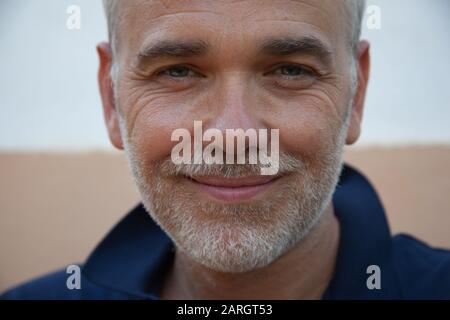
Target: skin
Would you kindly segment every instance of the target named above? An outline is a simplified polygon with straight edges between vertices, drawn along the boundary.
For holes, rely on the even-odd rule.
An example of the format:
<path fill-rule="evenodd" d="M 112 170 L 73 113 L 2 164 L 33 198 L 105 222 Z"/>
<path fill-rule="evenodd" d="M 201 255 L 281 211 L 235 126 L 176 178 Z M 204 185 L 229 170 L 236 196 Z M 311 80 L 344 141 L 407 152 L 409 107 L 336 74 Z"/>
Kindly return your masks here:
<path fill-rule="evenodd" d="M 216 128 L 224 131 L 228 128 L 280 128 L 280 149 L 306 159 L 313 168 L 317 160 L 334 142 L 337 129 L 341 125 L 350 95 L 350 55 L 347 35 L 342 12 L 343 1 L 258 1 L 164 1 L 132 1 L 120 2 L 121 21 L 117 32 L 118 40 L 114 59 L 119 65 L 118 81 L 114 87 L 109 71 L 113 60 L 110 44 L 101 42 L 97 47 L 100 62 L 99 82 L 105 120 L 111 142 L 118 149 L 125 148 L 119 125 L 119 116 L 124 119 L 130 140 L 147 164 L 167 158 L 176 142 L 169 141 L 172 131 L 178 128 L 193 129 L 193 120 L 203 120 L 203 129 Z M 332 277 L 339 240 L 339 224 L 333 213 L 333 206 L 330 202 L 322 218 L 305 238 L 292 249 L 264 268 L 244 273 L 225 273 L 212 270 L 198 264 L 180 251 L 176 252 L 174 265 L 168 273 L 161 292 L 161 298 L 247 299 L 274 298 L 296 299 L 303 298 L 320 298 Z M 321 40 L 332 54 L 328 64 L 320 62 L 317 56 L 305 54 L 274 56 L 261 54 L 257 49 L 264 40 L 275 37 L 290 37 L 295 36 L 313 36 Z M 358 86 L 351 106 L 349 126 L 345 144 L 353 144 L 359 138 L 370 65 L 369 44 L 363 40 L 358 46 L 357 63 Z M 210 51 L 201 57 L 168 57 L 153 59 L 138 59 L 138 54 L 143 47 L 159 40 L 181 40 L 200 40 L 208 44 Z M 187 77 L 174 78 L 175 71 L 169 68 L 181 64 L 190 66 Z M 294 65 L 308 71 L 298 76 L 286 76 L 285 65 Z"/>

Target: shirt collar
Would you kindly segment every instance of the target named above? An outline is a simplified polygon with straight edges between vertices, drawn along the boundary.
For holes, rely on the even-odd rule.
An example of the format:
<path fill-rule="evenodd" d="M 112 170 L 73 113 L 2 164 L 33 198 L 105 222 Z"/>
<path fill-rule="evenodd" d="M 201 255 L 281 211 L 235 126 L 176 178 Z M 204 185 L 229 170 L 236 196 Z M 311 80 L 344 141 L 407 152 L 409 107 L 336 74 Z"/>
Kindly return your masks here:
<path fill-rule="evenodd" d="M 392 256 L 392 238 L 382 203 L 374 189 L 366 178 L 359 172 L 347 164 L 342 171 L 338 185 L 333 196 L 333 202 L 335 213 L 339 221 L 340 229 L 340 242 L 334 275 L 323 297 L 325 299 L 387 299 L 399 296 L 399 287 L 395 273 Z M 381 289 L 368 289 L 367 280 L 371 274 L 367 274 L 367 268 L 372 265 L 380 267 Z"/>
<path fill-rule="evenodd" d="M 391 258 L 391 236 L 382 205 L 375 191 L 366 178 L 354 169 L 345 164 L 341 173 L 338 185 L 333 196 L 334 211 L 339 221 L 341 233 L 335 273 L 323 297 L 324 299 L 371 298 L 386 298 L 397 296 L 396 281 Z M 167 234 L 154 222 L 140 203 L 116 225 L 91 254 L 83 267 L 83 275 L 92 282 L 103 287 L 140 298 L 157 299 L 160 287 L 173 258 L 174 246 Z M 368 290 L 366 282 L 369 275 L 365 272 L 370 265 L 380 266 L 382 290 Z"/>
<path fill-rule="evenodd" d="M 139 204 L 117 224 L 90 255 L 83 267 L 83 275 L 92 282 L 103 287 L 140 298 L 157 299 L 158 292 L 166 270 L 172 260 L 174 247 L 172 242 L 165 232 L 154 222 L 141 203 Z"/>

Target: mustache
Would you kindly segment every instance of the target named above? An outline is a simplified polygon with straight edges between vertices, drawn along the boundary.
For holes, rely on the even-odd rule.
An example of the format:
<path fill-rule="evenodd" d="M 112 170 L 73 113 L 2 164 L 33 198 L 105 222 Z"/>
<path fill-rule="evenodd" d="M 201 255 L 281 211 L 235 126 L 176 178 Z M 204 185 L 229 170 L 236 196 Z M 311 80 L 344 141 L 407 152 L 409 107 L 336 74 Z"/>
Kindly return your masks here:
<path fill-rule="evenodd" d="M 257 176 L 261 175 L 261 169 L 268 166 L 259 162 L 258 160 L 256 164 L 250 164 L 247 160 L 245 164 L 208 164 L 204 163 L 198 164 L 174 164 L 170 157 L 168 157 L 158 164 L 158 168 L 161 174 L 165 176 L 185 176 L 189 177 L 212 176 L 227 178 L 241 178 L 251 176 Z M 282 151 L 279 151 L 279 167 L 277 175 L 283 175 L 289 173 L 305 170 L 306 164 L 304 160 Z"/>

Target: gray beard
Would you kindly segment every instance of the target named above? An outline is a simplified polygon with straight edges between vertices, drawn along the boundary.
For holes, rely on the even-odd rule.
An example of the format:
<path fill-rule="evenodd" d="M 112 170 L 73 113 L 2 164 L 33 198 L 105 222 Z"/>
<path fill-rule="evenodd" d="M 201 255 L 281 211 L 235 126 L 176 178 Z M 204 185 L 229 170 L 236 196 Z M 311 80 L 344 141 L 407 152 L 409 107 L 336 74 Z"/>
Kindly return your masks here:
<path fill-rule="evenodd" d="M 185 175 L 216 172 L 228 172 L 230 176 L 239 176 L 257 169 L 252 165 L 222 165 L 215 169 L 211 167 L 216 165 L 184 165 L 178 166 L 172 163 L 170 157 L 158 163 L 153 163 L 150 167 L 146 167 L 133 148 L 124 139 L 126 153 L 135 182 L 141 195 L 143 204 L 150 215 L 174 242 L 178 250 L 182 251 L 198 263 L 216 271 L 233 273 L 246 272 L 267 266 L 302 240 L 319 221 L 331 201 L 343 164 L 343 149 L 349 121 L 347 114 L 346 120 L 340 129 L 333 144 L 329 148 L 327 154 L 315 160 L 314 167 L 310 166 L 302 159 L 295 158 L 280 151 L 280 170 L 291 173 L 283 178 L 285 182 L 278 191 L 271 194 L 265 199 L 249 204 L 222 204 L 201 199 L 195 193 L 180 182 L 180 175 Z M 247 166 L 248 170 L 242 168 Z"/>

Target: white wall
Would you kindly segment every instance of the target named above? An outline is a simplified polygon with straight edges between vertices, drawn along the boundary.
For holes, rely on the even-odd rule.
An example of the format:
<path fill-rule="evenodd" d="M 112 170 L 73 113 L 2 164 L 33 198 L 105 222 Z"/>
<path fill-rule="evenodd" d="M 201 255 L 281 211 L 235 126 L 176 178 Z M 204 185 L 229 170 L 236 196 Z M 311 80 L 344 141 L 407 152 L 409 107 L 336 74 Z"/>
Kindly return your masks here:
<path fill-rule="evenodd" d="M 450 143 L 450 0 L 373 0 L 367 4 L 375 4 L 380 7 L 382 14 L 381 30 L 370 30 L 363 27 L 363 37 L 369 39 L 372 45 L 372 69 L 364 122 L 364 130 L 361 143 L 395 144 L 418 143 Z"/>
<path fill-rule="evenodd" d="M 95 1 L 89 0 L 4 0 L 0 4 L 0 150 L 55 149 L 73 150 L 86 149 L 111 149 L 103 123 L 96 81 L 97 59 L 94 46 L 98 41 L 106 39 L 106 28 L 100 0 Z M 378 5 L 381 10 L 381 30 L 369 30 L 363 26 L 363 36 L 372 42 L 372 73 L 365 114 L 363 133 L 359 145 L 377 144 L 450 143 L 450 18 L 450 0 L 375 0 L 368 3 Z M 68 6 L 74 4 L 81 8 L 81 30 L 69 30 L 66 26 Z"/>

